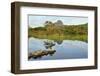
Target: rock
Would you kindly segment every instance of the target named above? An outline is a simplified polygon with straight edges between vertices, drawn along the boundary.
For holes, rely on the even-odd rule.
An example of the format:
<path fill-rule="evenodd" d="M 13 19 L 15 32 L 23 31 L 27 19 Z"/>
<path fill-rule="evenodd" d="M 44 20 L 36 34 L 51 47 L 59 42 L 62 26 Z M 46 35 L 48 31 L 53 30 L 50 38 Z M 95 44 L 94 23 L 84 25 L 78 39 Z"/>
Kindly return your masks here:
<path fill-rule="evenodd" d="M 45 55 L 52 54 L 53 54 L 57 51 L 55 50 L 49 50 L 45 51 L 47 50 L 41 51 L 43 50 L 40 50 L 30 53 L 28 59 L 32 58 L 36 59 L 41 57 Z"/>
<path fill-rule="evenodd" d="M 62 24 L 64 23 L 60 20 L 59 19 L 56 23 L 55 21 L 55 25 L 60 26 L 64 25 Z"/>

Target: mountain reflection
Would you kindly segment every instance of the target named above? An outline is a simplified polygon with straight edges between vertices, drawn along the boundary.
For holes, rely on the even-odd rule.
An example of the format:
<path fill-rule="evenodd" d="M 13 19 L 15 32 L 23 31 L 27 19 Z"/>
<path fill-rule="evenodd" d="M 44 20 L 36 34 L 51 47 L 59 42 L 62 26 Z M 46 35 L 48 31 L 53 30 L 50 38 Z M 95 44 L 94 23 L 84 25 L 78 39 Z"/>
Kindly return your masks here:
<path fill-rule="evenodd" d="M 68 59 L 83 58 L 87 58 L 88 56 L 88 52 L 87 54 L 88 50 L 88 44 L 86 42 L 75 40 L 65 40 L 61 39 L 57 40 L 56 38 L 56 40 L 42 39 L 35 38 L 31 37 L 30 39 L 29 37 L 29 48 L 28 52 L 29 50 L 28 55 L 28 60 L 42 60 L 57 59 L 64 59 L 68 58 Z"/>
<path fill-rule="evenodd" d="M 60 45 L 63 43 L 63 40 L 55 40 L 56 43 Z"/>

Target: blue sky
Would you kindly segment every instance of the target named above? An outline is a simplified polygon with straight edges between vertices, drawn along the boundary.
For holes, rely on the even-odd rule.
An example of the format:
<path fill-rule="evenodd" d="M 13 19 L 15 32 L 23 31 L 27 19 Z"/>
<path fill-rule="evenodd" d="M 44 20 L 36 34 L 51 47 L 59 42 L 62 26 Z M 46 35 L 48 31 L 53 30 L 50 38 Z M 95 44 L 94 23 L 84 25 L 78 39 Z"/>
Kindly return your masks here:
<path fill-rule="evenodd" d="M 29 20 L 28 18 L 29 24 L 28 23 L 29 27 L 33 27 L 34 28 L 35 27 L 44 26 L 43 23 L 44 25 L 45 21 L 50 21 L 54 23 L 55 22 L 58 20 L 60 20 L 64 23 L 62 24 L 69 25 L 74 25 L 81 24 L 88 23 L 88 18 L 86 17 L 81 17 L 67 16 L 54 16 L 40 15 L 30 15 L 28 16 Z"/>

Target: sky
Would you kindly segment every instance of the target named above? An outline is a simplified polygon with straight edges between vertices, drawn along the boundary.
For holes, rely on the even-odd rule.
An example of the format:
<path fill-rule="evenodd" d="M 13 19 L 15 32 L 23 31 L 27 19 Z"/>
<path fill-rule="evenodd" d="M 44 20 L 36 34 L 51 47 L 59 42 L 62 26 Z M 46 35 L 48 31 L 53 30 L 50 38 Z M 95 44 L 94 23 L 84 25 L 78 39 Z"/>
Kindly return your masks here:
<path fill-rule="evenodd" d="M 49 16 L 45 15 L 29 15 L 28 17 L 28 21 L 29 25 L 28 23 L 29 27 L 35 28 L 36 27 L 41 27 L 39 26 L 43 27 L 45 25 L 43 25 L 46 21 L 50 21 L 54 23 L 55 22 L 57 22 L 57 20 L 61 20 L 62 21 L 64 25 L 75 25 L 88 23 L 88 17 L 80 17 L 76 16 L 78 17 L 72 16 L 53 16 L 47 15 Z"/>

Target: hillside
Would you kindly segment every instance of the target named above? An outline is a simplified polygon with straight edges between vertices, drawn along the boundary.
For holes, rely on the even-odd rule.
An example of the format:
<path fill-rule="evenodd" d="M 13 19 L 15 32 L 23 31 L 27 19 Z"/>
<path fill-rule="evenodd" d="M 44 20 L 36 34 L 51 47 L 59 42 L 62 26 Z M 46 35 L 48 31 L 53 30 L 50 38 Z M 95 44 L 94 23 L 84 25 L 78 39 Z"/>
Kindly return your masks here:
<path fill-rule="evenodd" d="M 66 39 L 71 40 L 77 40 L 86 41 L 87 42 L 88 28 L 87 26 L 89 25 L 87 23 L 83 24 L 75 25 L 66 25 L 62 24 L 64 25 L 60 25 L 56 23 L 57 24 L 50 22 L 45 22 L 44 27 L 29 28 L 28 31 L 28 35 L 29 37 L 33 37 L 42 39 L 46 39 L 61 40 L 68 40 Z M 60 21 L 58 22 L 61 24 Z"/>

